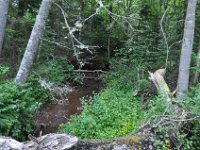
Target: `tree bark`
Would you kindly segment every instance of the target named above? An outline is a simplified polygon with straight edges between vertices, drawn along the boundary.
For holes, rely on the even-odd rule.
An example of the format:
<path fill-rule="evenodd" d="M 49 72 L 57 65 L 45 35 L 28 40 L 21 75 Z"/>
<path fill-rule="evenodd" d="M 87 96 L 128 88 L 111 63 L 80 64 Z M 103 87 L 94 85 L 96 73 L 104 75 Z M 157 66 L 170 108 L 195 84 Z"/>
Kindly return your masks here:
<path fill-rule="evenodd" d="M 19 0 L 18 3 L 18 16 L 23 17 L 25 13 L 26 3 L 25 5 L 26 1 L 24 0 Z"/>
<path fill-rule="evenodd" d="M 198 45 L 198 50 L 196 62 L 196 67 L 198 67 L 199 69 L 200 65 L 200 61 L 199 63 L 200 59 L 200 39 Z M 196 83 L 198 82 L 199 75 L 199 71 L 195 71 L 193 82 Z"/>
<path fill-rule="evenodd" d="M 7 20 L 7 15 L 9 7 L 9 1 L 11 0 L 0 0 L 0 56 L 1 56 L 3 45 L 5 31 Z"/>
<path fill-rule="evenodd" d="M 180 59 L 179 71 L 177 89 L 177 95 L 176 95 L 179 99 L 182 98 L 184 93 L 188 91 L 189 77 L 189 70 L 191 61 L 191 57 L 193 45 L 194 32 L 195 24 L 195 11 L 197 0 L 189 0 L 187 9 L 185 22 L 184 33 L 182 44 L 181 54 Z"/>
<path fill-rule="evenodd" d="M 109 23 L 110 23 L 109 27 L 110 25 L 109 29 L 108 33 L 109 31 L 108 36 L 108 46 L 107 47 L 108 59 L 110 59 L 111 55 L 111 43 L 112 29 L 112 18 L 110 14 L 109 17 Z M 112 2 L 109 7 L 109 11 L 112 12 Z"/>
<path fill-rule="evenodd" d="M 43 31 L 45 26 L 45 22 L 48 16 L 52 1 L 53 0 L 43 0 L 40 7 L 32 32 L 26 48 L 21 64 L 16 77 L 15 81 L 20 83 L 21 84 L 25 83 L 27 79 L 29 73 L 36 53 L 37 52 L 40 40 L 40 39 L 42 36 Z"/>
<path fill-rule="evenodd" d="M 80 19 L 81 23 L 84 19 L 84 15 L 85 3 L 86 3 L 85 0 L 82 0 L 81 2 L 81 6 Z M 83 37 L 83 25 L 80 30 L 79 28 L 79 30 L 78 37 L 79 41 L 83 41 L 84 40 Z"/>

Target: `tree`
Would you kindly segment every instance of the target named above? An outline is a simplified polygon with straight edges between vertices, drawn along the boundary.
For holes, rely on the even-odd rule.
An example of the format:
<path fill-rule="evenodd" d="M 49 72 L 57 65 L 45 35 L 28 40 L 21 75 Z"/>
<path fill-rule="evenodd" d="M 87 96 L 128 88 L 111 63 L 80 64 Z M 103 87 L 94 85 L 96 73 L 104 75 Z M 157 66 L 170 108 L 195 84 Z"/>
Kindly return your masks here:
<path fill-rule="evenodd" d="M 0 55 L 1 55 L 3 44 L 4 37 L 6 25 L 7 20 L 7 16 L 9 5 L 9 0 L 0 0 Z"/>
<path fill-rule="evenodd" d="M 196 62 L 196 67 L 199 68 L 200 66 L 200 61 L 199 63 L 200 55 L 200 39 L 198 45 L 198 50 Z M 196 69 L 194 76 L 193 82 L 196 83 L 198 82 L 199 75 L 199 71 L 197 70 Z"/>
<path fill-rule="evenodd" d="M 20 83 L 22 84 L 26 82 L 28 75 L 30 71 L 31 67 L 33 63 L 34 58 L 38 48 L 40 39 L 42 37 L 42 33 L 44 29 L 45 25 L 45 22 L 48 16 L 49 12 L 49 11 L 51 7 L 52 0 L 42 0 L 42 2 L 37 16 L 36 19 L 31 35 L 26 48 L 21 64 L 19 69 L 15 80 Z"/>
<path fill-rule="evenodd" d="M 112 30 L 112 25 L 113 27 L 112 22 L 112 17 L 113 16 L 109 15 L 109 21 L 110 25 L 108 33 L 108 46 L 107 47 L 108 59 L 110 59 L 111 51 L 111 44 Z M 109 11 L 112 12 L 112 2 L 109 7 Z"/>
<path fill-rule="evenodd" d="M 179 71 L 177 87 L 177 96 L 178 98 L 182 98 L 183 94 L 188 91 L 189 77 L 189 70 L 191 61 L 191 57 L 193 45 L 194 32 L 195 26 L 195 11 L 197 0 L 189 0 L 187 9 L 185 23 L 183 40 L 182 41 L 182 46 L 180 60 Z"/>

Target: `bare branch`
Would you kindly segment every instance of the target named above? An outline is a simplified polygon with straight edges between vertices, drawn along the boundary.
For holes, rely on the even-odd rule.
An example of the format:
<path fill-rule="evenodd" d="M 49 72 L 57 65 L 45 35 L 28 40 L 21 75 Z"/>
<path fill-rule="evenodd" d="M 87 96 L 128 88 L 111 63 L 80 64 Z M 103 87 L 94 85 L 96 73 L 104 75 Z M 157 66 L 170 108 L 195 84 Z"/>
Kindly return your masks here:
<path fill-rule="evenodd" d="M 71 38 L 75 40 L 77 44 L 78 42 L 79 46 L 73 44 L 73 46 L 76 46 L 78 48 L 85 49 L 92 54 L 94 53 L 88 48 L 91 48 L 91 46 L 87 45 L 84 44 L 75 37 L 73 33 L 74 32 L 77 30 L 73 28 L 71 30 L 71 27 L 70 27 L 65 15 L 65 13 L 61 6 L 59 4 L 55 3 L 54 3 L 61 11 L 64 18 L 65 23 L 71 37 Z"/>
<path fill-rule="evenodd" d="M 97 15 L 100 10 L 101 9 L 97 8 L 95 13 L 91 15 L 82 22 L 84 23 L 96 15 Z"/>
<path fill-rule="evenodd" d="M 48 39 L 41 38 L 41 40 L 49 43 L 55 44 L 57 46 L 64 48 L 71 49 L 71 48 L 57 42 L 48 40 Z"/>
<path fill-rule="evenodd" d="M 166 60 L 165 69 L 167 68 L 168 59 L 169 55 L 169 48 L 167 40 L 166 35 L 163 28 L 163 21 L 165 17 L 168 10 L 168 8 L 167 8 L 164 13 L 160 21 L 160 26 L 164 39 L 166 44 L 167 52 Z"/>

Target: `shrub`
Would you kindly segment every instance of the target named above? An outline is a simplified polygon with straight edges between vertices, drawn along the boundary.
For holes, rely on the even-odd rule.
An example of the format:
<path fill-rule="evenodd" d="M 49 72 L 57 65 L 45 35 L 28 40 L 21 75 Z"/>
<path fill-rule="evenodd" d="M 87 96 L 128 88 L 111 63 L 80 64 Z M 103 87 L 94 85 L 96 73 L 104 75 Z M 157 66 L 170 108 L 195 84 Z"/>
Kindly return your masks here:
<path fill-rule="evenodd" d="M 200 149 L 200 142 L 199 144 L 200 139 L 199 134 L 200 136 L 200 120 L 198 116 L 199 116 L 200 104 L 200 84 L 194 85 L 196 86 L 191 87 L 190 91 L 183 101 L 183 102 L 179 104 L 182 105 L 182 106 L 186 111 L 191 113 L 191 117 L 197 117 L 197 118 L 192 120 L 189 124 L 189 125 L 184 128 L 185 130 L 183 134 L 187 135 L 185 136 L 184 137 L 182 143 L 183 143 L 184 149 L 188 150 L 193 149 Z"/>
<path fill-rule="evenodd" d="M 132 66 L 125 61 L 121 62 L 113 61 L 112 63 L 111 70 L 108 74 L 104 79 L 107 83 L 107 87 L 98 94 L 96 94 L 88 100 L 82 99 L 83 110 L 81 114 L 73 116 L 68 123 L 60 125 L 60 132 L 68 133 L 73 134 L 79 137 L 84 139 L 99 138 L 111 138 L 123 136 L 127 135 L 137 130 L 140 124 L 144 118 L 144 112 L 140 106 L 141 103 L 139 98 L 132 95 L 132 92 L 136 87 L 134 79 L 136 79 L 137 73 L 133 71 L 135 71 L 134 66 Z"/>
<path fill-rule="evenodd" d="M 0 81 L 3 80 L 8 73 L 10 69 L 7 65 L 1 65 L 0 63 Z"/>
<path fill-rule="evenodd" d="M 42 77 L 46 78 L 50 81 L 57 83 L 60 83 L 66 81 L 66 80 L 72 82 L 76 82 L 81 83 L 82 79 L 78 74 L 74 72 L 74 68 L 73 65 L 69 64 L 67 60 L 63 57 L 59 57 L 57 58 L 56 58 L 47 62 L 39 68 L 39 72 Z"/>
<path fill-rule="evenodd" d="M 137 130 L 140 124 L 144 120 L 145 114 L 143 109 L 142 111 L 140 97 L 134 97 L 132 93 L 136 89 L 140 86 L 141 90 L 146 90 L 149 86 L 149 82 L 145 78 L 145 72 L 139 79 L 137 75 L 141 73 L 136 71 L 139 69 L 137 68 L 144 69 L 144 67 L 138 63 L 132 62 L 125 56 L 119 60 L 112 60 L 109 73 L 103 77 L 104 80 L 107 84 L 105 89 L 88 100 L 83 99 L 82 102 L 83 110 L 81 114 L 73 116 L 68 123 L 60 125 L 59 131 L 61 132 L 73 134 L 79 137 L 84 139 L 99 138 L 111 138 L 123 136 L 130 134 Z"/>
<path fill-rule="evenodd" d="M 11 80 L 8 80 L 0 84 L 0 92 L 1 90 L 0 97 L 0 133 L 1 135 L 10 136 L 19 140 L 25 140 L 28 132 L 29 134 L 33 129 L 33 115 L 38 109 L 44 101 L 48 99 L 48 95 L 46 91 L 39 86 L 36 82 L 30 82 L 26 84 L 22 85 L 20 85 L 15 82 Z"/>
<path fill-rule="evenodd" d="M 87 101 L 83 99 L 82 104 L 84 109 L 81 115 L 76 115 L 71 118 L 69 122 L 60 126 L 60 131 L 63 132 L 73 134 L 81 138 L 87 138 L 85 139 L 92 138 L 111 138 L 123 136 L 133 132 L 137 129 L 143 117 L 143 113 L 140 108 L 138 99 L 134 98 L 130 92 L 126 92 L 112 89 L 111 88 L 107 88 L 100 93 L 91 98 Z"/>
<path fill-rule="evenodd" d="M 190 113 L 190 117 L 194 119 L 186 121 L 186 125 L 177 133 L 177 141 L 178 139 L 180 145 L 186 150 L 195 149 L 199 149 L 200 147 L 199 139 L 200 131 L 200 121 L 198 115 L 199 117 L 200 103 L 200 84 L 197 85 L 192 87 L 191 88 L 189 93 L 185 96 L 183 100 L 179 101 L 177 101 L 179 106 L 183 108 L 186 112 Z M 149 110 L 146 113 L 146 117 L 144 118 L 152 118 L 163 114 L 167 115 L 173 119 L 179 117 L 180 121 L 181 120 L 181 116 L 177 116 L 169 106 L 168 108 L 166 103 L 161 96 L 157 96 L 150 100 L 149 106 Z M 157 146 L 163 146 L 164 140 L 162 141 L 160 140 Z M 155 124 L 154 126 L 159 130 L 159 124 Z M 162 127 L 160 131 L 165 131 L 168 129 Z M 173 125 L 169 127 L 173 128 Z M 169 140 L 170 140 L 168 136 L 167 138 Z"/>

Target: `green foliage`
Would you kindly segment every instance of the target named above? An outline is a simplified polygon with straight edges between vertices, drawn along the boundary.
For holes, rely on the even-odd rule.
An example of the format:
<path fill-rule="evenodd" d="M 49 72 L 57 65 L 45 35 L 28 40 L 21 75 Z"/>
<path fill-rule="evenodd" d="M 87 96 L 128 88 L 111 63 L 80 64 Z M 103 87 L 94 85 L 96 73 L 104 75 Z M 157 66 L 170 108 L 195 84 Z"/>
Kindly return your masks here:
<path fill-rule="evenodd" d="M 192 53 L 192 61 L 196 64 L 200 64 L 200 60 L 198 56 L 194 53 Z M 199 66 L 195 65 L 195 66 L 190 67 L 191 70 L 195 72 L 195 71 L 199 73 L 200 73 L 200 69 Z"/>
<path fill-rule="evenodd" d="M 82 1 L 75 0 L 69 4 L 61 0 L 59 3 L 66 12 L 65 14 L 70 27 L 74 30 L 74 25 L 78 19 L 84 22 L 84 26 L 81 30 L 73 32 L 77 39 L 87 45 L 96 45 L 101 47 L 99 54 L 103 58 L 98 65 L 103 68 L 106 64 L 104 54 L 107 48 L 109 31 L 112 27 L 111 42 L 111 53 L 116 55 L 116 59 L 111 61 L 110 73 L 104 79 L 108 86 L 101 93 L 96 95 L 87 102 L 83 100 L 84 111 L 81 115 L 72 117 L 71 121 L 61 127 L 61 132 L 68 132 L 79 136 L 83 138 L 109 138 L 121 136 L 128 134 L 136 130 L 140 122 L 146 118 L 163 113 L 171 114 L 171 109 L 166 108 L 166 104 L 160 96 L 150 99 L 148 105 L 148 110 L 145 112 L 140 109 L 141 101 L 139 96 L 133 97 L 132 92 L 138 90 L 142 93 L 150 90 L 150 84 L 147 78 L 147 70 L 156 70 L 165 66 L 167 56 L 166 45 L 159 25 L 163 12 L 168 8 L 167 14 L 163 21 L 163 26 L 169 47 L 168 71 L 172 71 L 177 68 L 180 46 L 180 40 L 182 39 L 184 14 L 183 11 L 187 6 L 186 2 L 169 0 L 164 2 L 160 1 L 139 0 L 133 1 L 116 1 L 106 0 L 102 1 L 107 9 L 112 1 L 112 12 L 119 15 L 112 15 L 103 9 L 98 10 L 99 4 L 93 0 L 84 1 L 84 7 Z M 31 131 L 31 116 L 41 103 L 47 96 L 43 90 L 38 85 L 35 78 L 32 78 L 28 84 L 21 86 L 11 81 L 6 81 L 0 84 L 0 117 L 0 129 L 2 134 L 9 135 L 22 139 L 24 138 L 24 133 Z M 57 7 L 53 7 L 53 11 L 50 12 L 50 18 L 47 22 L 46 30 L 43 36 L 43 40 L 38 48 L 41 50 L 37 58 L 39 64 L 43 63 L 37 71 L 43 77 L 54 82 L 59 83 L 66 81 L 77 82 L 81 82 L 81 77 L 73 72 L 73 66 L 68 64 L 68 62 L 65 58 L 56 56 L 69 56 L 70 50 L 65 51 L 56 44 L 56 41 L 62 45 L 72 46 L 72 42 L 66 29 L 64 20 L 58 12 Z M 16 68 L 23 54 L 34 23 L 37 10 L 39 4 L 39 0 L 31 1 L 21 1 L 24 5 L 24 14 L 20 17 L 17 2 L 19 1 L 13 1 L 8 17 L 8 25 L 6 31 L 3 52 L 4 59 L 14 66 L 10 70 Z M 197 114 L 200 106 L 200 89 L 198 84 L 192 91 L 186 99 L 180 105 L 187 110 Z M 194 135 L 189 138 L 186 143 L 188 148 L 198 147 L 198 137 Z M 0 65 L 0 80 L 3 81 L 9 70 L 8 66 Z M 199 123 L 195 122 L 192 131 L 195 135 L 199 128 Z M 199 22 L 199 12 L 195 19 Z M 196 71 L 200 71 L 198 67 L 192 67 Z M 197 23 L 196 29 L 198 29 L 200 23 Z M 97 10 L 97 15 L 92 16 Z M 109 14 L 112 16 L 111 23 Z M 73 47 L 77 44 L 75 40 Z M 117 49 L 113 53 L 112 49 Z M 198 45 L 196 41 L 195 48 Z M 87 18 L 87 21 L 82 20 Z"/>
<path fill-rule="evenodd" d="M 190 126 L 191 130 L 190 129 L 190 134 L 189 132 L 187 137 L 186 135 L 183 142 L 184 146 L 184 149 L 187 150 L 196 149 L 200 149 L 200 142 L 199 144 L 200 136 L 199 138 L 200 130 L 200 121 L 198 120 L 194 121 L 193 121 Z"/>
<path fill-rule="evenodd" d="M 200 132 L 200 119 L 197 117 L 196 119 L 192 120 L 192 122 L 187 126 L 185 128 L 186 130 L 181 134 L 185 134 L 184 138 L 182 138 L 182 142 L 184 145 L 184 149 L 188 150 L 193 149 L 200 149 L 200 142 L 199 144 L 200 138 L 199 136 Z M 196 84 L 198 85 L 191 87 L 190 91 L 181 104 L 183 108 L 189 112 L 191 112 L 191 117 L 196 117 L 198 114 L 199 116 L 200 104 L 200 84 Z"/>
<path fill-rule="evenodd" d="M 2 60 L 4 60 L 7 62 L 8 62 L 13 65 L 19 63 L 18 60 L 21 60 L 22 57 L 30 35 L 35 20 L 35 16 L 31 14 L 28 12 L 25 13 L 25 16 L 19 18 L 17 17 L 16 16 L 17 13 L 15 6 L 13 9 L 15 8 L 15 10 L 12 11 L 10 12 L 14 14 L 10 14 L 8 18 L 8 22 L 9 26 L 7 26 L 5 36 L 3 50 L 4 48 L 3 54 L 5 58 Z M 14 72 L 16 72 L 15 68 L 10 68 L 11 72 L 11 74 Z"/>
<path fill-rule="evenodd" d="M 82 79 L 80 75 L 74 72 L 74 67 L 68 63 L 67 59 L 66 59 L 63 57 L 59 57 L 57 58 L 56 58 L 47 62 L 38 69 L 39 74 L 43 77 L 48 79 L 48 80 L 52 81 L 56 83 L 60 83 L 66 81 L 74 82 L 79 83 L 81 83 Z"/>
<path fill-rule="evenodd" d="M 27 138 L 27 134 L 33 131 L 33 115 L 44 102 L 44 101 L 48 99 L 48 95 L 46 91 L 39 86 L 40 85 L 35 82 L 29 82 L 23 85 L 20 85 L 15 82 L 11 80 L 7 80 L 1 84 L 0 85 L 0 92 L 1 90 L 0 97 L 0 133 L 1 135 L 10 136 L 19 140 L 24 140 Z"/>
<path fill-rule="evenodd" d="M 191 86 L 190 92 L 185 96 L 184 100 L 180 101 L 179 102 L 179 106 L 181 106 L 186 112 L 190 112 L 190 117 L 194 119 L 192 120 L 187 122 L 187 123 L 179 133 L 177 133 L 177 139 L 185 150 L 198 149 L 200 148 L 199 138 L 200 130 L 200 121 L 198 115 L 199 115 L 200 105 L 200 84 L 197 85 L 192 87 Z M 173 119 L 176 118 L 178 121 L 178 118 L 181 119 L 181 116 L 176 116 L 170 106 L 168 108 L 168 106 L 165 102 L 162 97 L 158 96 L 150 100 L 149 107 L 148 111 L 146 113 L 145 118 L 150 118 L 154 119 L 160 115 L 164 114 Z M 155 137 L 151 140 L 154 142 L 154 146 L 158 149 L 164 149 L 162 148 L 167 146 L 166 145 L 165 139 L 171 140 L 167 136 L 163 136 L 163 139 L 156 139 L 156 137 Z M 166 133 L 164 132 L 170 129 L 168 128 L 174 129 L 173 124 L 172 125 L 168 127 L 160 128 L 159 123 L 155 123 L 154 126 L 158 132 Z"/>
<path fill-rule="evenodd" d="M 131 133 L 137 130 L 139 125 L 141 122 L 143 117 L 143 113 L 139 105 L 138 99 L 133 97 L 131 92 L 120 91 L 113 88 L 107 88 L 87 101 L 83 99 L 82 101 L 83 109 L 84 109 L 81 115 L 71 117 L 70 122 L 60 125 L 60 132 L 63 132 L 73 134 L 81 138 L 87 139 L 98 138 L 111 138 L 123 136 Z"/>
<path fill-rule="evenodd" d="M 138 97 L 142 102 L 143 98 L 143 94 L 148 91 L 150 94 L 150 83 L 148 79 L 147 81 L 147 67 L 145 66 L 145 62 L 144 64 L 140 63 L 140 60 L 132 60 L 129 58 L 125 56 L 121 56 L 121 59 L 111 60 L 110 70 L 107 76 L 103 78 L 104 82 L 109 84 L 107 86 L 120 91 L 131 91 L 135 97 L 135 95 L 138 95 Z"/>
<path fill-rule="evenodd" d="M 5 65 L 0 65 L 0 79 L 4 76 L 9 72 L 9 67 Z"/>
<path fill-rule="evenodd" d="M 166 109 L 167 104 L 166 103 L 162 96 L 160 95 L 158 96 L 156 96 L 150 100 L 149 104 L 148 108 L 149 107 L 147 115 L 146 119 L 147 118 L 152 117 L 152 118 L 156 116 L 157 115 L 161 114 L 167 111 L 169 112 L 170 109 L 168 108 Z"/>
<path fill-rule="evenodd" d="M 141 103 L 139 98 L 133 97 L 132 92 L 136 85 L 134 85 L 135 81 L 133 80 L 137 74 L 131 65 L 126 62 L 119 61 L 121 62 L 114 61 L 112 64 L 111 70 L 105 79 L 107 83 L 107 88 L 106 88 L 98 94 L 88 100 L 83 99 L 82 101 L 83 111 L 80 115 L 76 115 L 72 117 L 68 123 L 60 125 L 60 132 L 68 133 L 73 134 L 79 137 L 84 139 L 99 138 L 111 138 L 123 136 L 127 135 L 137 130 L 140 124 L 144 118 L 144 111 L 140 108 Z M 143 85 L 145 87 L 145 82 L 141 82 Z"/>
<path fill-rule="evenodd" d="M 193 114 L 197 114 L 199 113 L 200 105 L 200 84 L 197 84 L 197 85 L 190 87 L 190 91 L 187 95 L 182 103 L 180 103 L 184 109 L 189 111 L 193 113 Z"/>

